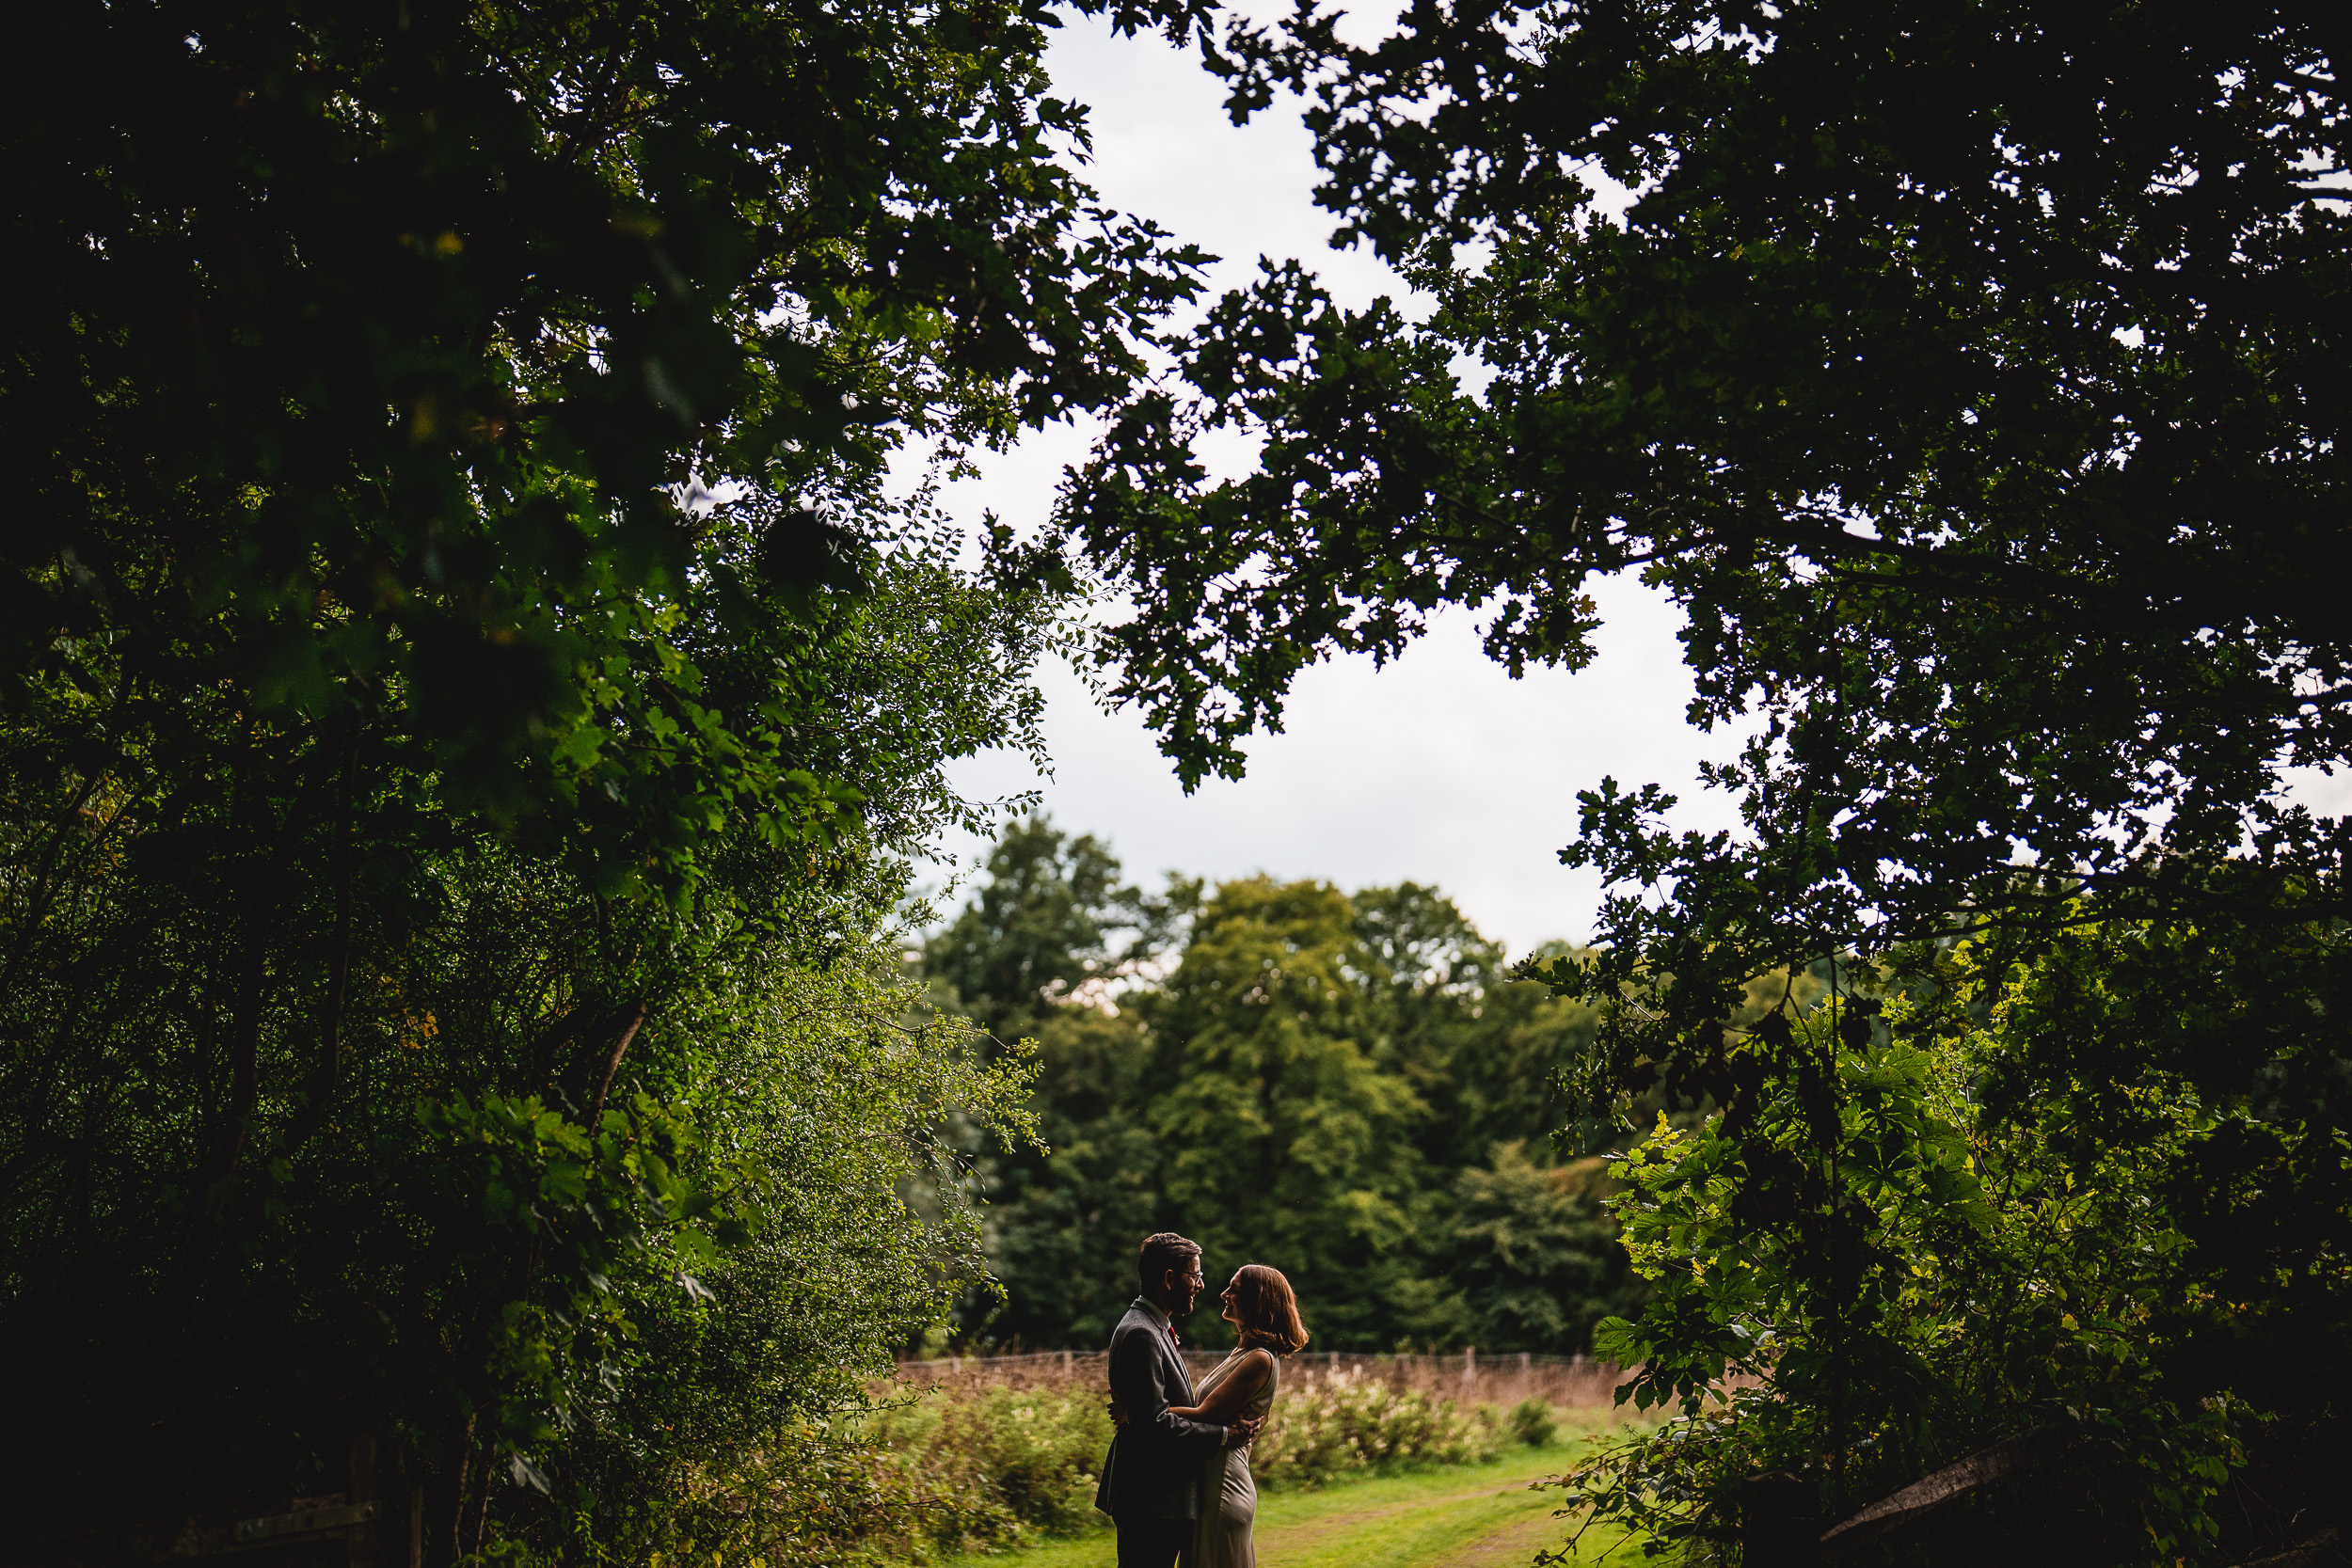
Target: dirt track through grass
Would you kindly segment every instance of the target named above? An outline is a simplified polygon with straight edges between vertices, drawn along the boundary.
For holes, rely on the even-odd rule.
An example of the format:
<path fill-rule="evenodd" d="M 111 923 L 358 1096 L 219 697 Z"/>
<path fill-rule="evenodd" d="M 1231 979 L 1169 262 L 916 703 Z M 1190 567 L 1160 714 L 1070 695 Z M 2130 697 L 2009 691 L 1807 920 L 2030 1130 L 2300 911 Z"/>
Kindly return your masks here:
<path fill-rule="evenodd" d="M 1525 1568 L 1539 1548 L 1555 1547 L 1565 1540 L 1572 1521 L 1552 1518 L 1562 1495 L 1556 1490 L 1530 1490 L 1533 1482 L 1564 1470 L 1583 1445 L 1580 1441 L 1541 1449 L 1515 1449 L 1491 1465 L 1425 1471 L 1343 1484 L 1319 1492 L 1264 1494 L 1254 1536 L 1260 1568 Z M 1115 1568 L 1112 1536 L 1104 1532 L 1016 1553 L 958 1560 L 955 1568 Z M 1610 1543 L 1590 1541 L 1586 1556 Z"/>

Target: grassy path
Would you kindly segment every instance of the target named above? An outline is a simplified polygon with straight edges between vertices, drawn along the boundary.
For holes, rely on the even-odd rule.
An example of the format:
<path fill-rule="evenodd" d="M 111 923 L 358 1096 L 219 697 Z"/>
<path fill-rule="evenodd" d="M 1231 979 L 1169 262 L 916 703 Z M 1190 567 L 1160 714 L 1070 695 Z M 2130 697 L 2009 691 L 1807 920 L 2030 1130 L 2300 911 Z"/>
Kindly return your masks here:
<path fill-rule="evenodd" d="M 1565 1469 L 1583 1444 L 1574 1441 L 1540 1449 L 1516 1449 L 1490 1465 L 1442 1469 L 1342 1484 L 1319 1492 L 1263 1494 L 1254 1535 L 1261 1568 L 1524 1568 L 1538 1548 L 1555 1546 L 1566 1537 L 1568 1522 L 1552 1518 L 1560 1492 L 1529 1490 L 1532 1482 Z M 1114 1568 L 1114 1541 L 1106 1531 L 1017 1553 L 956 1559 L 953 1568 Z M 1614 1542 L 1597 1535 L 1586 1542 L 1586 1558 Z"/>

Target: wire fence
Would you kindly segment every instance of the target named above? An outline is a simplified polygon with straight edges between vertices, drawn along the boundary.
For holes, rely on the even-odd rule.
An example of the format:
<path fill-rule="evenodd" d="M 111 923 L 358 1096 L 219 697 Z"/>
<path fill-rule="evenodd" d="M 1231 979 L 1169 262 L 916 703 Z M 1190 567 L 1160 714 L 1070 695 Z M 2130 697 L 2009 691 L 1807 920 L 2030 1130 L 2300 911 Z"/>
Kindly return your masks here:
<path fill-rule="evenodd" d="M 1326 1352 L 1300 1353 L 1284 1361 L 1284 1386 L 1300 1390 L 1337 1376 L 1379 1380 L 1397 1387 L 1469 1403 L 1516 1404 L 1532 1398 L 1568 1407 L 1608 1406 L 1626 1374 L 1615 1363 L 1584 1357 L 1509 1353 L 1486 1354 L 1473 1350 L 1442 1354 L 1380 1354 Z M 1060 1351 L 898 1362 L 898 1375 L 908 1382 L 1026 1388 L 1106 1387 L 1108 1357 L 1102 1352 Z M 1227 1353 L 1188 1349 L 1183 1353 L 1196 1376 L 1215 1366 Z"/>

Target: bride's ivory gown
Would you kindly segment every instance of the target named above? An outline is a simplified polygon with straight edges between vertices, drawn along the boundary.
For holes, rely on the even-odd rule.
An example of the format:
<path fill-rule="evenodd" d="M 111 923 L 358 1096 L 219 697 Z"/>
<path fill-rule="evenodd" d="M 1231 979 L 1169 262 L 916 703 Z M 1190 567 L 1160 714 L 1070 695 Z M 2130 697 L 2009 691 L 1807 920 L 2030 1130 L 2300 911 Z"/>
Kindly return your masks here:
<path fill-rule="evenodd" d="M 1221 1450 L 1204 1462 L 1202 1510 L 1196 1529 L 1188 1568 L 1254 1568 L 1253 1525 L 1258 1497 L 1249 1467 L 1250 1448 L 1247 1445 Z M 1274 1360 L 1265 1385 L 1231 1420 L 1263 1418 L 1270 1409 L 1279 1385 L 1279 1358 Z M 1237 1348 L 1197 1386 L 1196 1402 L 1206 1402 L 1214 1388 L 1237 1368 L 1249 1347 Z"/>

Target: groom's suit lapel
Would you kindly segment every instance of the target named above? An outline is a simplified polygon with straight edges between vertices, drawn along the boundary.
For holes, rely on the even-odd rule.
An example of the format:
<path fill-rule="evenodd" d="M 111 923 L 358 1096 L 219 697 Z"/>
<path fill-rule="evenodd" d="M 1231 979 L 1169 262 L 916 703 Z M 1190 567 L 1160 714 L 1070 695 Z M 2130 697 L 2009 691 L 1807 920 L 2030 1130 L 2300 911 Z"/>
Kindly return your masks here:
<path fill-rule="evenodd" d="M 1163 1340 L 1167 1353 L 1173 1361 L 1185 1394 L 1185 1402 L 1188 1405 L 1197 1402 L 1188 1362 L 1182 1350 L 1173 1329 L 1172 1321 L 1162 1325 Z"/>
<path fill-rule="evenodd" d="M 1185 1396 L 1185 1404 L 1197 1402 L 1188 1363 L 1177 1341 L 1171 1321 L 1160 1317 L 1144 1297 L 1137 1296 L 1131 1307 L 1131 1311 L 1139 1317 L 1156 1337 L 1163 1354 L 1173 1363 Z"/>

